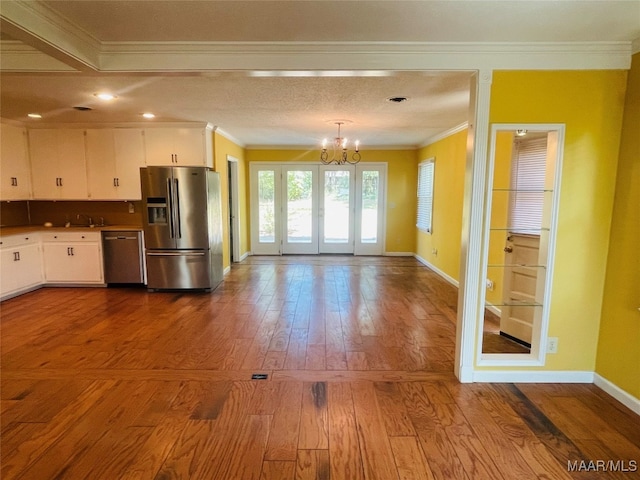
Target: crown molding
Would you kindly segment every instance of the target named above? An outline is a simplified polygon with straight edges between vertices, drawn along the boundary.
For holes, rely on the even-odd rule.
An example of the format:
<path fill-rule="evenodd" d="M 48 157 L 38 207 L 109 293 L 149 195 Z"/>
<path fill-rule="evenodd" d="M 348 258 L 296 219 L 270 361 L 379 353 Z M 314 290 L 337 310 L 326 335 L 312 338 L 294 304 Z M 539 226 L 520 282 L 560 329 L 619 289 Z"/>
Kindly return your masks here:
<path fill-rule="evenodd" d="M 35 48 L 45 54 L 77 70 L 96 70 L 99 63 L 101 46 L 100 42 L 76 25 L 57 13 L 44 3 L 24 0 L 3 1 L 0 13 L 0 26 L 3 32 L 20 41 Z"/>
<path fill-rule="evenodd" d="M 129 72 L 146 73 L 170 72 L 181 73 L 224 71 L 254 71 L 258 72 L 287 71 L 312 75 L 340 71 L 353 74 L 394 70 L 574 70 L 593 69 L 630 69 L 632 42 L 509 43 L 451 43 L 397 42 L 326 42 L 322 43 L 298 42 L 109 42 L 99 43 L 91 38 L 82 38 L 74 43 L 74 37 L 62 29 L 48 36 L 46 48 L 36 42 L 35 47 L 73 68 L 84 69 L 91 68 L 102 72 L 125 73 Z M 15 71 L 21 66 L 28 66 L 34 63 L 18 62 L 19 49 L 14 49 L 12 57 L 3 62 L 3 69 Z M 40 37 L 45 38 L 43 33 L 41 28 Z"/>
<path fill-rule="evenodd" d="M 176 42 L 154 43 L 104 42 L 100 57 L 100 70 L 107 72 L 154 72 L 161 71 L 184 72 L 223 70 L 288 71 L 323 71 L 440 70 L 473 70 L 482 69 L 545 70 L 626 69 L 630 68 L 631 42 L 514 43 L 438 43 L 392 42 L 313 43 L 305 42 L 208 42 L 198 43 Z"/>
<path fill-rule="evenodd" d="M 460 132 L 468 128 L 468 122 L 463 122 L 462 124 L 458 125 L 440 133 L 431 137 L 427 139 L 425 143 L 421 144 L 418 148 L 423 148 L 431 145 L 450 136 Z"/>
<path fill-rule="evenodd" d="M 212 129 L 215 133 L 217 133 L 228 140 L 232 142 L 241 148 L 246 148 L 246 145 L 241 141 L 235 137 L 224 130 L 216 126 L 213 126 Z"/>

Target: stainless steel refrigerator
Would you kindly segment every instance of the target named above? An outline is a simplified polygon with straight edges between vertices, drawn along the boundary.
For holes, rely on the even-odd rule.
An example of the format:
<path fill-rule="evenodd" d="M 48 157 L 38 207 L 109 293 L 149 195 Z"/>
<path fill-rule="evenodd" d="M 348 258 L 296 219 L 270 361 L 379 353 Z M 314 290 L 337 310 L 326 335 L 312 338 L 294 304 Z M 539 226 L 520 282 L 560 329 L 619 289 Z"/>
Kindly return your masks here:
<path fill-rule="evenodd" d="M 179 289 L 203 289 L 211 292 L 223 279 L 222 247 L 222 218 L 219 174 L 210 169 L 202 167 L 141 167 L 141 184 L 143 200 L 143 220 L 147 274 L 147 285 L 150 290 Z"/>

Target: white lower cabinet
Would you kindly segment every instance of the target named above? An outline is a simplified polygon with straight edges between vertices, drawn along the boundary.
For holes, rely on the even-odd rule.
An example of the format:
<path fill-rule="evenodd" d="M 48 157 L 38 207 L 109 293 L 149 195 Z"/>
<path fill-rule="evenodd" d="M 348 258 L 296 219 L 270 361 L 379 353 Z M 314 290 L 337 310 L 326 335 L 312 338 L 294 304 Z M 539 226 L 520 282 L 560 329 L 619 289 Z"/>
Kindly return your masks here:
<path fill-rule="evenodd" d="M 43 234 L 43 251 L 45 283 L 91 284 L 103 284 L 104 282 L 101 240 L 99 232 L 62 232 Z"/>
<path fill-rule="evenodd" d="M 43 264 L 40 238 L 39 234 L 5 236 L 0 239 L 0 299 L 8 298 L 37 287 L 43 283 Z"/>

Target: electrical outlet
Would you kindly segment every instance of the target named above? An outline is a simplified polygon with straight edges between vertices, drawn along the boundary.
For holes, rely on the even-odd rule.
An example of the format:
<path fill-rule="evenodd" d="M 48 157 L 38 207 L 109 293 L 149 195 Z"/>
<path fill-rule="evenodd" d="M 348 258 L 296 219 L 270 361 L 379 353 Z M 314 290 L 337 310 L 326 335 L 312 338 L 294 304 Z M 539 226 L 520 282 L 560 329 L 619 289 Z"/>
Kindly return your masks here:
<path fill-rule="evenodd" d="M 437 256 L 438 254 L 438 250 L 436 248 L 432 248 L 432 255 Z"/>
<path fill-rule="evenodd" d="M 129 203 L 128 206 L 128 210 L 129 214 L 133 214 L 135 212 L 135 208 L 133 203 Z"/>
<path fill-rule="evenodd" d="M 553 354 L 558 352 L 558 338 L 556 337 L 548 337 L 547 344 L 547 353 L 551 353 Z"/>
<path fill-rule="evenodd" d="M 488 279 L 486 281 L 486 288 L 491 291 L 495 290 L 494 289 L 494 282 L 492 280 Z"/>

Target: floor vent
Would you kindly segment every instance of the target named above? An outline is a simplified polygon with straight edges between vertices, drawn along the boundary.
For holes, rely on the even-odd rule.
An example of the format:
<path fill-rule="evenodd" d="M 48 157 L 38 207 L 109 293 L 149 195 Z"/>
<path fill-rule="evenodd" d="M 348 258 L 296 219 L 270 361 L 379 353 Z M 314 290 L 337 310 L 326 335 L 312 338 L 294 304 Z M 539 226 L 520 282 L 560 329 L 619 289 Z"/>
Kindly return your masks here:
<path fill-rule="evenodd" d="M 264 380 L 268 379 L 268 374 L 258 373 L 254 373 L 256 374 L 252 374 L 251 379 L 254 380 Z"/>

